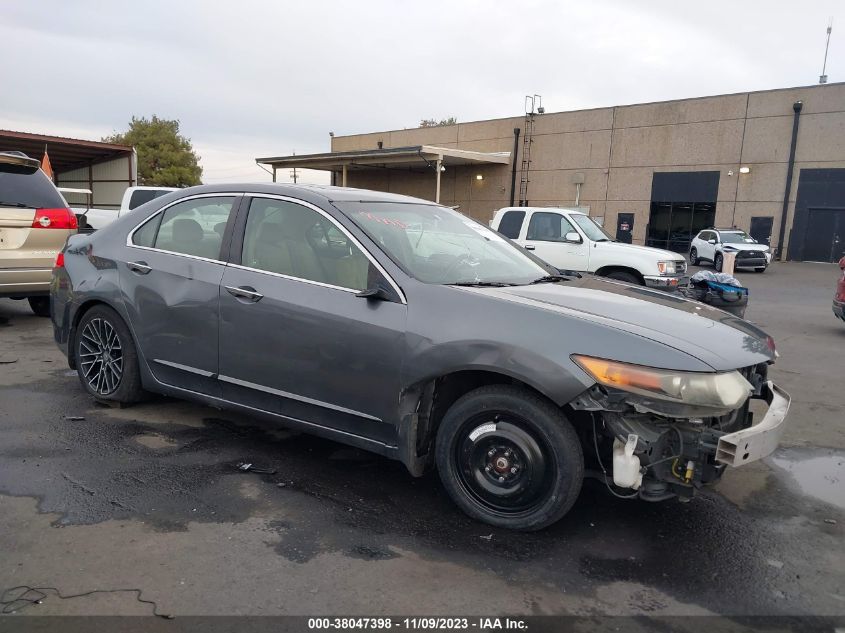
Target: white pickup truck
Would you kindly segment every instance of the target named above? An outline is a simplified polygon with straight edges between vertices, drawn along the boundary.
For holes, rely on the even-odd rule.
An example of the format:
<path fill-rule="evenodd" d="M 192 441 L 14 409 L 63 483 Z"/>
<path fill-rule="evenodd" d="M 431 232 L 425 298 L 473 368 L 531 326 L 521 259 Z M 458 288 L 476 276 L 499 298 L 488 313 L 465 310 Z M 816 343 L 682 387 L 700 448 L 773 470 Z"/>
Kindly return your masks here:
<path fill-rule="evenodd" d="M 81 232 L 97 230 L 102 228 L 122 215 L 154 199 L 178 189 L 169 187 L 139 186 L 133 186 L 126 189 L 123 196 L 120 207 L 116 209 L 109 209 L 75 206 L 71 207 L 79 220 Z M 71 189 L 59 187 L 60 191 L 66 193 L 91 194 L 89 189 Z"/>
<path fill-rule="evenodd" d="M 686 260 L 680 254 L 654 248 L 617 242 L 586 214 L 576 209 L 535 207 L 508 207 L 498 210 L 490 224 L 492 228 L 558 269 L 587 272 L 617 280 L 668 290 L 676 290 L 680 278 L 687 270 Z"/>

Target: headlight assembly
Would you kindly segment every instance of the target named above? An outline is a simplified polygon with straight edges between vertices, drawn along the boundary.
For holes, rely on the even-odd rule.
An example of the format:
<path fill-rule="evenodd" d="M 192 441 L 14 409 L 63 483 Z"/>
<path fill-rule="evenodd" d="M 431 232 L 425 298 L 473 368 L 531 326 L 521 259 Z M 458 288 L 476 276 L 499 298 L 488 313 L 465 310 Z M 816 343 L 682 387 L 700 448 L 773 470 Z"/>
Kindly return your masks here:
<path fill-rule="evenodd" d="M 661 400 L 698 407 L 708 407 L 732 410 L 740 407 L 751 394 L 754 387 L 737 371 L 718 373 L 704 373 L 675 371 L 648 367 L 580 355 L 573 355 L 572 360 L 601 385 Z"/>
<path fill-rule="evenodd" d="M 664 275 L 671 275 L 675 274 L 676 270 L 675 261 L 658 261 L 657 266 L 659 274 Z"/>

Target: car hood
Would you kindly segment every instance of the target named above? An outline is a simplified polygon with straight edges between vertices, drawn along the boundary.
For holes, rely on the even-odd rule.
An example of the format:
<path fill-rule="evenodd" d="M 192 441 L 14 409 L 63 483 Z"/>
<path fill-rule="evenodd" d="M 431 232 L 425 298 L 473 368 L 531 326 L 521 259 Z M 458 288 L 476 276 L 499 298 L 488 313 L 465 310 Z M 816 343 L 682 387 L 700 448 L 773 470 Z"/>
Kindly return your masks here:
<path fill-rule="evenodd" d="M 609 242 L 597 242 L 604 249 L 608 249 L 623 250 L 628 253 L 635 251 L 653 257 L 657 260 L 679 261 L 684 259 L 684 255 L 666 250 L 651 247 L 636 245 L 620 242 Z"/>
<path fill-rule="evenodd" d="M 767 334 L 752 324 L 729 313 L 677 295 L 633 285 L 609 281 L 590 276 L 565 282 L 496 288 L 465 288 L 501 301 L 517 302 L 527 307 L 552 311 L 567 316 L 591 321 L 655 341 L 691 355 L 718 371 L 735 369 L 774 360 L 774 352 L 769 347 Z M 589 349 L 584 349 L 581 353 L 589 353 Z"/>

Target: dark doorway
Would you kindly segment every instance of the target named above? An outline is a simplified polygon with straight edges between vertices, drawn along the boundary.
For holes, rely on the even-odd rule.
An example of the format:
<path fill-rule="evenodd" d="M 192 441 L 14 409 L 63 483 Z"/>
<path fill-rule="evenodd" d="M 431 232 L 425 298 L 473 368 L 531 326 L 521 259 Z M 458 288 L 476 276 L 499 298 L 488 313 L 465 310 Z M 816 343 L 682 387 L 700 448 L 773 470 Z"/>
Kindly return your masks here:
<path fill-rule="evenodd" d="M 709 172 L 658 172 L 653 175 L 650 216 L 646 241 L 647 245 L 682 253 L 688 251 L 692 239 L 700 230 L 714 226 L 720 171 Z"/>
<path fill-rule="evenodd" d="M 773 216 L 756 216 L 758 217 L 751 217 L 750 232 L 751 237 L 761 244 L 771 245 L 771 239 L 773 224 Z"/>
<path fill-rule="evenodd" d="M 811 209 L 808 214 L 806 238 L 804 244 L 804 261 L 836 262 L 845 255 L 845 209 Z"/>
<path fill-rule="evenodd" d="M 620 242 L 631 244 L 634 224 L 634 213 L 619 213 L 617 219 L 616 239 Z"/>

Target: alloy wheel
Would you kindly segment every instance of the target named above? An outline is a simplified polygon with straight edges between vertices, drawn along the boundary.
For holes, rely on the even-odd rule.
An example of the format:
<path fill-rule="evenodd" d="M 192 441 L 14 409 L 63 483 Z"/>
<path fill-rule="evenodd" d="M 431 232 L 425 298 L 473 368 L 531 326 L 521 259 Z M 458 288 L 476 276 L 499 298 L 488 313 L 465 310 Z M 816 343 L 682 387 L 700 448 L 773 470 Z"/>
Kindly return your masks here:
<path fill-rule="evenodd" d="M 98 317 L 87 322 L 81 333 L 79 342 L 78 357 L 84 378 L 92 391 L 100 395 L 108 395 L 116 391 L 120 385 L 123 372 L 123 349 L 118 335 L 113 325 L 105 319 Z"/>

